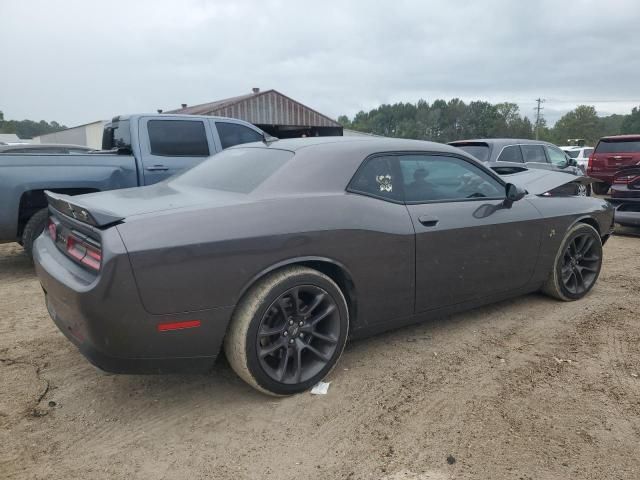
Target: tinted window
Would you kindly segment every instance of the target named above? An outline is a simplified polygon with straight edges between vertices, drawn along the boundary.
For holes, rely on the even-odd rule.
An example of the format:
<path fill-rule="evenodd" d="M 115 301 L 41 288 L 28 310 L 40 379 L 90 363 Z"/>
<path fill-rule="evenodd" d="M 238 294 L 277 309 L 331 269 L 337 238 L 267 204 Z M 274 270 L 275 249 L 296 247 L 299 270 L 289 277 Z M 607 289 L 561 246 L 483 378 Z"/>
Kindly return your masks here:
<path fill-rule="evenodd" d="M 545 146 L 550 162 L 554 165 L 560 167 L 567 167 L 567 161 L 565 153 L 561 150 L 555 147 Z"/>
<path fill-rule="evenodd" d="M 485 162 L 489 160 L 489 149 L 488 145 L 484 144 L 462 144 L 458 145 L 452 145 L 463 150 L 473 156 L 477 159 L 481 161 Z"/>
<path fill-rule="evenodd" d="M 112 123 L 103 130 L 102 149 L 105 150 L 110 150 L 118 148 L 126 148 L 130 149 L 131 147 L 130 124 L 128 120 L 120 120 Z"/>
<path fill-rule="evenodd" d="M 221 143 L 223 149 L 236 145 L 241 144 L 264 140 L 261 134 L 245 126 L 239 124 L 222 122 L 216 122 L 216 127 L 217 127 Z"/>
<path fill-rule="evenodd" d="M 592 148 L 585 148 L 583 151 L 583 157 L 586 158 L 590 156 L 593 153 L 594 149 Z"/>
<path fill-rule="evenodd" d="M 504 194 L 504 187 L 495 179 L 471 163 L 452 157 L 413 155 L 399 157 L 404 190 L 404 197 L 407 202 L 423 202 L 441 200 L 456 200 L 474 198 L 502 198 Z"/>
<path fill-rule="evenodd" d="M 579 154 L 580 154 L 580 150 L 567 150 L 569 151 L 564 151 L 572 158 L 578 158 Z"/>
<path fill-rule="evenodd" d="M 154 155 L 167 156 L 209 156 L 209 152 L 204 123 L 200 121 L 166 120 L 150 120 L 147 124 L 150 142 L 151 152 Z"/>
<path fill-rule="evenodd" d="M 529 162 L 548 163 L 545 155 L 543 145 L 521 145 L 521 149 L 523 156 L 525 162 Z"/>
<path fill-rule="evenodd" d="M 287 162 L 294 154 L 288 151 L 262 148 L 246 148 L 240 149 L 228 150 L 215 155 L 179 176 L 174 181 L 178 183 L 198 187 L 242 193 L 250 193 Z"/>
<path fill-rule="evenodd" d="M 595 153 L 629 153 L 640 152 L 640 141 L 600 141 L 595 149 Z"/>
<path fill-rule="evenodd" d="M 394 169 L 395 157 L 376 157 L 366 161 L 366 163 L 357 172 L 350 186 L 350 190 L 373 196 L 396 200 L 401 200 L 400 190 L 401 188 L 401 183 L 397 177 L 396 170 Z"/>
<path fill-rule="evenodd" d="M 511 145 L 513 146 L 508 146 L 503 149 L 498 158 L 497 161 L 512 162 L 523 163 L 522 153 L 518 145 Z"/>

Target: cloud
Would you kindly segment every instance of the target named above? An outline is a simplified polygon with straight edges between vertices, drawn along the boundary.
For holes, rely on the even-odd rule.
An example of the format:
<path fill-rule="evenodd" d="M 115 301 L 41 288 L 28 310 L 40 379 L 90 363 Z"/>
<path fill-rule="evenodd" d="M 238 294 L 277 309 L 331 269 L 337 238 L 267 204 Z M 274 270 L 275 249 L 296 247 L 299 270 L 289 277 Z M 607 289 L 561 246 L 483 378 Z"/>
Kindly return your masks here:
<path fill-rule="evenodd" d="M 313 2 L 277 1 L 130 1 L 112 0 L 108 2 L 24 0 L 0 3 L 0 43 L 3 47 L 3 73 L 0 77 L 0 108 L 7 118 L 53 119 L 71 125 L 120 114 L 175 108 L 181 103 L 196 104 L 249 92 L 251 87 L 274 88 L 330 116 L 350 114 L 388 102 L 460 97 L 465 100 L 517 101 L 525 114 L 532 114 L 533 100 L 539 96 L 549 99 L 545 105 L 549 123 L 579 103 L 594 104 L 602 112 L 627 112 L 640 101 L 636 80 L 640 75 L 640 45 L 634 33 L 640 17 L 640 3 L 634 0 L 612 0 L 606 3 L 588 0 L 515 2 L 510 0 L 390 1 Z"/>

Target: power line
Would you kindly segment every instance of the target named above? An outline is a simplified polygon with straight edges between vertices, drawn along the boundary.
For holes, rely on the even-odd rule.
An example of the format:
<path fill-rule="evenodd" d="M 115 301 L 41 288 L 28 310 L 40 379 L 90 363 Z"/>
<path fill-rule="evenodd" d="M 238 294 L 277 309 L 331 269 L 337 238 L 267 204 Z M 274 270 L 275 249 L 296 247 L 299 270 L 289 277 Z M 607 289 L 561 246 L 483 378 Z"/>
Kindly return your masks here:
<path fill-rule="evenodd" d="M 544 109 L 542 106 L 542 102 L 543 104 L 546 100 L 539 97 L 539 98 L 535 100 L 537 102 L 537 106 L 533 109 L 536 111 L 536 127 L 535 131 L 536 135 L 536 140 L 540 139 L 539 138 L 539 128 L 542 117 L 542 113 L 540 112 Z"/>

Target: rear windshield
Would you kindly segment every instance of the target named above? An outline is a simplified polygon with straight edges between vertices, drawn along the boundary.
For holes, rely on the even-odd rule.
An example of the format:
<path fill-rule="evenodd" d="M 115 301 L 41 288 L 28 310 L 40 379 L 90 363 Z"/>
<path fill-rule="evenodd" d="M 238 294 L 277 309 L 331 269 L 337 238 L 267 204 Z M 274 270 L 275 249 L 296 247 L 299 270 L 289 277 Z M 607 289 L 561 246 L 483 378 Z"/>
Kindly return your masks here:
<path fill-rule="evenodd" d="M 580 150 L 565 150 L 565 154 L 566 153 L 572 158 L 578 158 L 579 154 L 580 154 Z"/>
<path fill-rule="evenodd" d="M 451 144 L 454 146 L 463 150 L 476 158 L 481 161 L 485 162 L 489 160 L 489 146 L 486 144 Z"/>
<path fill-rule="evenodd" d="M 118 121 L 115 121 L 103 129 L 102 150 L 111 150 L 120 148 L 125 149 L 131 149 L 131 140 L 129 120 L 122 120 Z"/>
<path fill-rule="evenodd" d="M 195 167 L 176 177 L 173 182 L 183 185 L 240 193 L 250 193 L 271 176 L 289 160 L 294 156 L 293 152 L 283 150 L 262 148 L 239 148 L 226 150 L 209 158 Z"/>
<path fill-rule="evenodd" d="M 621 140 L 609 141 L 601 140 L 598 144 L 595 150 L 595 153 L 631 153 L 640 152 L 640 140 Z"/>

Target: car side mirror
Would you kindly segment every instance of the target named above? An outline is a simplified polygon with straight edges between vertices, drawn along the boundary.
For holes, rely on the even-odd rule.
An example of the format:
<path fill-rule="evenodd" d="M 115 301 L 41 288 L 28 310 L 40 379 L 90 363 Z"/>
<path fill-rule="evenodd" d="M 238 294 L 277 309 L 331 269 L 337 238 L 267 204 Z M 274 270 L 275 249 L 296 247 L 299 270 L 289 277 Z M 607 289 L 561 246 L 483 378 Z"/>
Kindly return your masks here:
<path fill-rule="evenodd" d="M 504 205 L 508 208 L 510 208 L 514 202 L 518 201 L 525 197 L 527 191 L 521 187 L 511 183 L 507 183 L 505 186 L 505 196 Z"/>
<path fill-rule="evenodd" d="M 567 161 L 568 166 L 576 167 L 578 165 L 576 159 L 572 158 L 568 158 Z"/>

